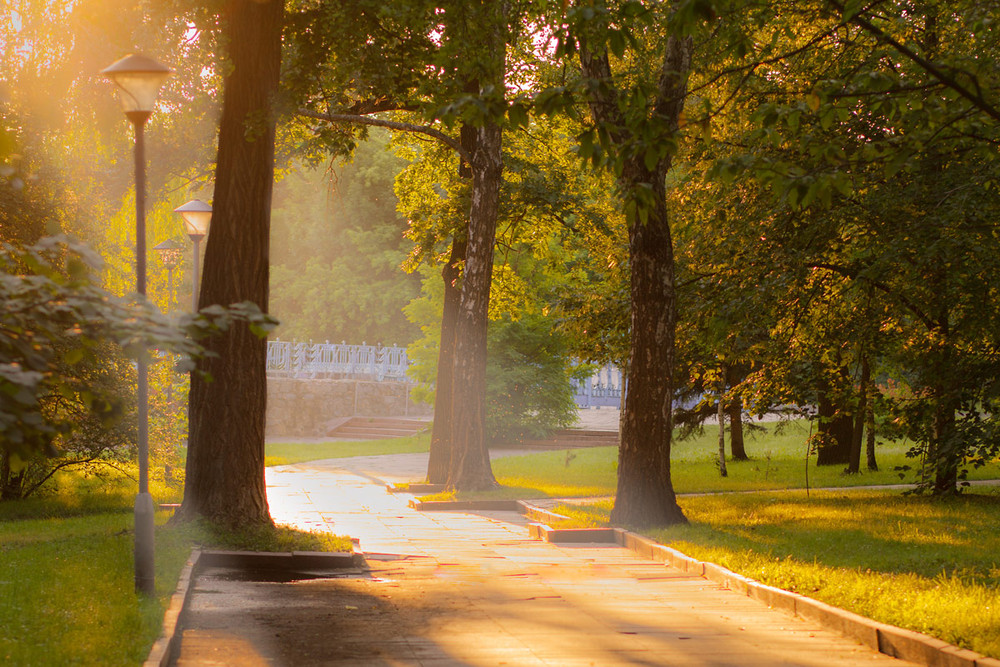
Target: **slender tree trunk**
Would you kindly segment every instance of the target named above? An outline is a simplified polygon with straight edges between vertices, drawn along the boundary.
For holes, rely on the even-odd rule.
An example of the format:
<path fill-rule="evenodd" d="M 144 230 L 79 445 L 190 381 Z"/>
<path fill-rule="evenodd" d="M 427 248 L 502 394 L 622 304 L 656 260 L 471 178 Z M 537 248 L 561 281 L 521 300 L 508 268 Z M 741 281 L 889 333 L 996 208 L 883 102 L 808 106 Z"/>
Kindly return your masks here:
<path fill-rule="evenodd" d="M 728 473 L 726 465 L 725 438 L 725 426 L 726 422 L 725 417 L 726 415 L 724 405 L 723 396 L 720 394 L 717 407 L 717 419 L 719 428 L 718 449 L 718 459 L 720 474 L 723 477 L 727 477 Z"/>
<path fill-rule="evenodd" d="M 283 0 L 229 0 L 225 10 L 227 44 L 231 67 L 225 79 L 215 183 L 213 222 L 206 246 L 200 301 L 201 307 L 252 300 L 265 312 L 268 306 L 268 250 L 273 169 L 275 120 L 271 104 L 277 88 L 281 57 Z M 207 348 L 216 355 L 198 362 L 198 370 L 211 375 L 211 382 L 197 373 L 192 375 L 190 398 L 190 430 L 184 499 L 179 518 L 205 517 L 230 526 L 270 524 L 264 481 L 264 441 L 266 394 L 266 341 L 254 335 L 246 325 L 237 325 L 208 341 Z"/>
<path fill-rule="evenodd" d="M 447 482 L 452 446 L 452 422 L 453 380 L 456 340 L 456 322 L 461 294 L 458 282 L 460 275 L 460 264 L 464 261 L 466 253 L 466 239 L 457 235 L 453 240 L 450 258 L 442 270 L 444 285 L 444 301 L 435 392 L 434 417 L 429 454 L 427 477 L 429 484 L 443 484 Z"/>
<path fill-rule="evenodd" d="M 853 474 L 859 473 L 864 430 L 867 412 L 867 405 L 870 380 L 870 366 L 866 355 L 862 359 L 861 374 L 859 386 L 859 395 L 858 408 L 854 420 L 854 428 L 852 434 L 851 449 L 847 472 Z"/>
<path fill-rule="evenodd" d="M 867 469 L 873 472 L 878 471 L 878 467 L 875 450 L 876 443 L 874 411 L 874 401 L 869 397 L 865 414 L 866 426 L 866 443 Z"/>

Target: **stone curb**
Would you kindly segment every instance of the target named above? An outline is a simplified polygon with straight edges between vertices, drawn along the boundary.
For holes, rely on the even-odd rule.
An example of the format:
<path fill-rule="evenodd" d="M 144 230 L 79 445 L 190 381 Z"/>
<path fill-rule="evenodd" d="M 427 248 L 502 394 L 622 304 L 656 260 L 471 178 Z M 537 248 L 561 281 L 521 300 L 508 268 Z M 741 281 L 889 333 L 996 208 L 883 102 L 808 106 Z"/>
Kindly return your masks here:
<path fill-rule="evenodd" d="M 207 550 L 195 548 L 182 570 L 177 586 L 165 613 L 161 634 L 154 643 L 142 667 L 165 667 L 172 661 L 179 646 L 180 630 L 189 598 L 198 574 L 207 567 L 227 567 L 260 570 L 291 571 L 326 569 L 342 569 L 362 566 L 364 562 L 363 553 L 356 550 L 350 553 L 342 552 L 262 552 Z"/>
<path fill-rule="evenodd" d="M 422 501 L 413 498 L 408 502 L 408 506 L 419 511 L 477 510 L 482 511 L 521 511 L 522 507 L 519 500 L 478 500 L 456 501 Z"/>
<path fill-rule="evenodd" d="M 360 563 L 358 554 L 345 552 L 263 552 L 212 550 L 202 552 L 198 565 L 200 569 L 211 567 L 224 567 L 259 570 L 293 571 L 313 569 L 336 569 L 357 567 Z"/>
<path fill-rule="evenodd" d="M 568 529 L 553 529 L 543 523 L 532 523 L 528 526 L 531 536 L 544 541 L 554 543 L 613 543 L 617 541 L 614 529 L 596 529 L 590 528 Z"/>
<path fill-rule="evenodd" d="M 419 484 L 391 483 L 386 485 L 387 492 L 392 494 L 401 493 L 428 494 L 442 492 L 445 488 L 445 484 Z"/>
<path fill-rule="evenodd" d="M 177 632 L 184 611 L 186 607 L 195 573 L 198 568 L 201 551 L 194 548 L 180 575 L 176 589 L 172 596 L 165 614 L 161 634 L 154 643 L 148 656 L 143 664 L 144 667 L 166 667 L 176 651 L 179 636 Z"/>
<path fill-rule="evenodd" d="M 947 643 L 928 635 L 881 623 L 802 595 L 766 585 L 733 572 L 717 564 L 697 560 L 649 538 L 620 528 L 606 529 L 585 529 L 575 529 L 580 535 L 574 541 L 604 542 L 603 532 L 612 530 L 615 542 L 644 558 L 670 565 L 686 573 L 700 576 L 767 604 L 771 607 L 817 623 L 880 653 L 931 667 L 1000 667 L 1000 661 Z M 529 524 L 529 531 L 533 537 L 551 542 L 566 541 L 558 538 L 567 530 L 555 530 L 542 523 Z M 533 513 L 537 511 L 562 519 L 567 518 L 524 503 Z M 583 533 L 593 531 L 593 539 L 586 539 Z"/>

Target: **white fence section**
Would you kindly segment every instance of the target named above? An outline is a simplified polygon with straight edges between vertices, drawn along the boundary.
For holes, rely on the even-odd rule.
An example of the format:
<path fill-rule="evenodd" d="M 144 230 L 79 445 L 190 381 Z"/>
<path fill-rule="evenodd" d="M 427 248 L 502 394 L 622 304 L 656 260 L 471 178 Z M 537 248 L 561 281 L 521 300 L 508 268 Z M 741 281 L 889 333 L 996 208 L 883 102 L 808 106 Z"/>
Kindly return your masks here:
<path fill-rule="evenodd" d="M 610 363 L 596 370 L 593 376 L 582 381 L 574 381 L 574 399 L 578 407 L 611 407 L 620 408 L 625 387 L 625 381 L 619 368 Z"/>
<path fill-rule="evenodd" d="M 385 347 L 381 345 L 289 342 L 278 339 L 267 343 L 267 373 L 272 376 L 305 379 L 360 379 L 380 381 L 410 381 L 407 375 L 409 362 L 405 348 L 396 346 Z M 625 387 L 625 381 L 620 370 L 609 364 L 600 368 L 588 379 L 574 382 L 574 399 L 578 407 L 620 407 Z"/>
<path fill-rule="evenodd" d="M 406 371 L 409 365 L 406 349 L 398 346 L 385 347 L 378 345 L 354 345 L 330 343 L 306 343 L 276 340 L 267 342 L 267 373 L 276 376 L 303 378 L 360 378 L 379 381 L 407 381 Z"/>

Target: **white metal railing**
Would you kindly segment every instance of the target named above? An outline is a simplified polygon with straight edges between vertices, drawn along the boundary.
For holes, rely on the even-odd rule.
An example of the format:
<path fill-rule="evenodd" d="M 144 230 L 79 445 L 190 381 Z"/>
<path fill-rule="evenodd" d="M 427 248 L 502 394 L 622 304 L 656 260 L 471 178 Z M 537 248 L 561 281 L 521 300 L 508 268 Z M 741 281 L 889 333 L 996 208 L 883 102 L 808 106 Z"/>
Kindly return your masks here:
<path fill-rule="evenodd" d="M 581 381 L 573 380 L 574 390 L 574 399 L 578 407 L 620 407 L 625 386 L 625 381 L 619 368 L 610 363 L 596 370 L 592 376 Z"/>
<path fill-rule="evenodd" d="M 303 378 L 362 378 L 380 381 L 406 381 L 409 362 L 405 348 L 396 346 L 385 347 L 380 345 L 351 345 L 344 343 L 308 343 L 283 341 L 279 340 L 268 341 L 266 370 L 269 375 Z"/>

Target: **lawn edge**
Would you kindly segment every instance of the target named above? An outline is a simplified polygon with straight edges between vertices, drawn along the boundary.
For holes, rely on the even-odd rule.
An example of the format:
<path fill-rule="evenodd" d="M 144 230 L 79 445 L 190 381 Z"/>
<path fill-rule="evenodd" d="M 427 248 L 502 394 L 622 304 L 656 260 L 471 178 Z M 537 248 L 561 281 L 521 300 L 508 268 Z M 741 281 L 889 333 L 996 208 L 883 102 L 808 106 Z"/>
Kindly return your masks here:
<path fill-rule="evenodd" d="M 932 667 L 1000 667 L 999 660 L 948 643 L 932 636 L 880 622 L 800 594 L 767 585 L 711 562 L 698 560 L 652 539 L 622 528 L 591 528 L 553 529 L 545 523 L 569 518 L 519 500 L 524 515 L 535 520 L 527 526 L 532 537 L 553 543 L 584 542 L 606 543 L 614 542 L 644 558 L 669 565 L 683 572 L 708 579 L 728 589 L 759 601 L 770 607 L 813 622 L 885 655 Z"/>
<path fill-rule="evenodd" d="M 166 667 L 175 653 L 179 636 L 177 632 L 191 592 L 192 586 L 202 553 L 200 549 L 195 548 L 186 562 L 179 576 L 177 585 L 165 612 L 161 633 L 154 642 L 146 659 L 142 667 Z"/>

